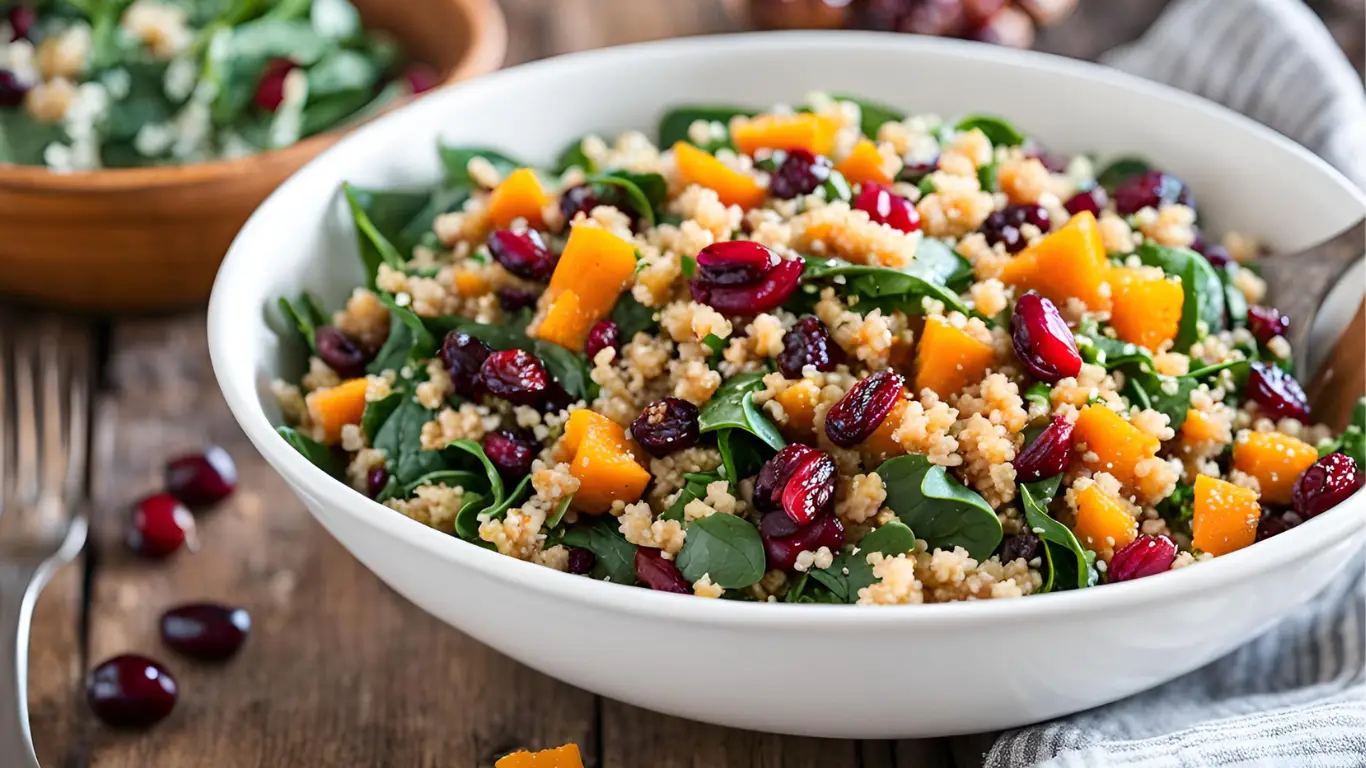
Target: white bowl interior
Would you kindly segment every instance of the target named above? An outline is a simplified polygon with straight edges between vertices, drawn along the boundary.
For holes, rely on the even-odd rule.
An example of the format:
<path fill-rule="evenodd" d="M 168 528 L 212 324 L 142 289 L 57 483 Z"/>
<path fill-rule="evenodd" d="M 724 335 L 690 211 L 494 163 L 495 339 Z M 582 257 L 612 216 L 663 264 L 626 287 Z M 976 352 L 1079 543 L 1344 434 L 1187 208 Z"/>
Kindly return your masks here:
<path fill-rule="evenodd" d="M 1160 682 L 1212 658 L 1264 628 L 1328 579 L 1337 566 L 1324 561 L 1300 570 L 1293 563 L 1359 537 L 1366 513 L 1361 493 L 1341 513 L 1215 563 L 1150 580 L 1004 605 L 930 606 L 888 611 L 801 606 L 760 606 L 681 599 L 588 582 L 491 555 L 389 513 L 322 475 L 274 436 L 270 380 L 300 371 L 299 350 L 279 344 L 275 300 L 307 289 L 335 308 L 361 279 L 354 234 L 338 190 L 343 180 L 367 187 L 422 187 L 440 179 L 435 142 L 492 146 L 533 162 L 547 162 L 569 141 L 585 133 L 643 129 L 649 134 L 663 110 L 679 103 L 726 103 L 765 106 L 819 90 L 857 94 L 917 113 L 934 112 L 949 117 L 975 112 L 1000 113 L 1056 151 L 1143 155 L 1191 183 L 1207 226 L 1259 235 L 1275 250 L 1298 249 L 1338 232 L 1366 210 L 1361 193 L 1310 153 L 1235 115 L 1185 95 L 1090 65 L 959 42 L 856 33 L 792 33 L 682 40 L 596 52 L 525 66 L 443 90 L 355 132 L 315 160 L 273 194 L 239 235 L 223 264 L 210 306 L 210 341 L 215 369 L 231 407 L 249 436 L 331 531 L 386 581 L 431 612 L 531 665 L 593 690 L 664 711 L 742 726 L 836 736 L 930 735 L 1009 726 L 1092 706 Z M 953 696 L 940 704 L 905 693 L 899 714 L 872 707 L 871 697 L 850 697 L 845 716 L 831 720 L 828 707 L 803 706 L 803 690 L 780 681 L 785 664 L 810 663 L 809 648 L 816 641 L 851 644 L 861 653 L 938 652 L 947 663 L 917 667 L 915 682 L 947 686 L 978 675 L 1012 683 L 1003 690 Z M 1022 642 L 1056 642 L 1050 622 L 1075 628 L 1127 600 L 1144 611 L 1095 634 L 1107 652 L 1040 660 L 1026 675 L 1009 658 L 980 662 L 955 656 L 955 628 L 997 621 L 1016 627 Z M 740 664 L 718 663 L 665 691 L 629 671 L 604 671 L 633 657 L 621 644 L 679 647 L 705 629 L 707 640 L 776 649 Z M 1217 582 L 1236 585 L 1247 606 L 1222 606 L 1219 623 L 1193 613 L 1179 618 L 1158 612 L 1176 589 L 1192 594 Z M 507 601 L 519 612 L 563 619 L 563 633 L 585 641 L 565 651 L 517 629 Z M 453 603 L 446 585 L 462 579 L 481 588 L 478 597 Z M 587 647 L 610 630 L 617 633 L 610 657 Z M 1136 637 L 1144 625 L 1178 627 L 1161 639 Z M 804 641 L 789 636 L 795 626 L 811 633 Z M 1220 604 L 1205 595 L 1202 610 Z"/>

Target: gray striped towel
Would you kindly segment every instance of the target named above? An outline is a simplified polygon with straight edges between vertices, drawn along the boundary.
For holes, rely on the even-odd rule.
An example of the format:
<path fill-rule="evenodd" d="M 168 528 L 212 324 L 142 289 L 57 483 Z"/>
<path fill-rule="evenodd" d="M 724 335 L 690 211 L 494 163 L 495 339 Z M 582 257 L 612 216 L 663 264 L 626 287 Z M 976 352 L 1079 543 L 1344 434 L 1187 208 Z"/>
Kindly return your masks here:
<path fill-rule="evenodd" d="M 1006 732 L 991 743 L 985 758 L 986 768 L 1113 766 L 1188 768 L 1218 766 L 1283 766 L 1287 768 L 1366 765 L 1366 559 L 1359 555 L 1342 576 L 1313 602 L 1252 643 L 1185 677 L 1123 701 L 1056 721 Z M 1141 40 L 1107 55 L 1107 64 L 1196 93 L 1244 113 L 1315 151 L 1359 184 L 1366 186 L 1366 94 L 1358 77 L 1320 21 L 1298 0 L 1177 0 Z"/>

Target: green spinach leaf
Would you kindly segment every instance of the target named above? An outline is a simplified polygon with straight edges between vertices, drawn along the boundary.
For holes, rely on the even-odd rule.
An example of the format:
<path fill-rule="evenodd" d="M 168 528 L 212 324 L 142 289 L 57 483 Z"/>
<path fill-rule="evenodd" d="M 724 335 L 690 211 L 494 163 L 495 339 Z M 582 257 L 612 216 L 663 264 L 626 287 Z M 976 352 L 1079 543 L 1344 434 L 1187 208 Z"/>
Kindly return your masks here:
<path fill-rule="evenodd" d="M 305 340 L 310 350 L 316 354 L 316 327 L 328 324 L 329 320 L 315 299 L 305 291 L 296 301 L 292 302 L 285 298 L 279 299 L 279 306 L 284 316 Z"/>
<path fill-rule="evenodd" d="M 623 344 L 629 343 L 638 332 L 651 333 L 659 327 L 655 317 L 656 310 L 640 303 L 629 292 L 624 292 L 614 307 L 610 319 L 617 324 L 620 338 Z"/>
<path fill-rule="evenodd" d="M 708 485 L 722 479 L 721 475 L 716 472 L 691 474 L 684 475 L 685 483 L 674 501 L 667 510 L 660 515 L 661 520 L 675 520 L 681 522 L 685 520 L 685 509 L 688 503 L 696 499 L 705 499 Z"/>
<path fill-rule="evenodd" d="M 1349 423 L 1342 434 L 1335 439 L 1325 441 L 1318 446 L 1320 457 L 1336 452 L 1340 452 L 1352 458 L 1360 469 L 1366 466 L 1366 397 L 1362 397 L 1354 408 L 1351 414 Z"/>
<path fill-rule="evenodd" d="M 809 576 L 823 585 L 841 602 L 852 603 L 857 602 L 860 590 L 878 581 L 872 571 L 872 567 L 867 561 L 868 556 L 876 552 L 889 558 L 911 552 L 915 545 L 915 535 L 909 527 L 897 520 L 893 520 L 868 533 L 858 545 L 838 555 L 828 568 L 809 570 Z"/>
<path fill-rule="evenodd" d="M 396 391 L 379 400 L 367 402 L 363 411 L 361 423 L 361 428 L 363 432 L 373 443 L 382 427 L 403 401 L 405 394 L 401 391 Z"/>
<path fill-rule="evenodd" d="M 994 146 L 1020 146 L 1025 140 L 1025 136 L 1009 122 L 1000 117 L 988 115 L 975 115 L 962 118 L 955 127 L 956 131 L 965 132 L 975 129 L 981 130 Z"/>
<path fill-rule="evenodd" d="M 1053 519 L 1048 513 L 1048 506 L 1058 491 L 1062 477 L 1058 476 L 1033 483 L 1024 483 L 1019 486 L 1021 502 L 1029 528 L 1045 545 L 1045 558 L 1049 566 L 1041 592 L 1057 591 L 1088 587 L 1094 584 L 1096 576 L 1094 569 L 1090 568 L 1086 552 L 1070 529 Z"/>
<path fill-rule="evenodd" d="M 662 175 L 655 173 L 636 174 L 625 171 L 612 171 L 591 177 L 587 183 L 598 189 L 602 198 L 639 215 L 647 229 L 655 226 L 657 215 L 661 210 L 667 196 L 667 184 Z"/>
<path fill-rule="evenodd" d="M 933 548 L 950 549 L 960 545 L 975 559 L 982 562 L 989 557 L 1002 538 L 1002 527 L 997 515 L 982 497 L 962 485 L 948 473 L 945 467 L 933 464 L 924 455 L 910 454 L 889 459 L 876 470 L 883 480 L 887 491 L 886 503 L 908 527 Z"/>
<path fill-rule="evenodd" d="M 332 476 L 340 478 L 342 473 L 339 463 L 330 448 L 288 426 L 281 426 L 276 428 L 279 435 L 310 462 Z"/>
<path fill-rule="evenodd" d="M 431 419 L 432 414 L 411 397 L 405 395 L 378 429 L 372 442 L 374 447 L 383 451 L 387 457 L 387 466 L 390 473 L 401 486 L 405 486 L 423 476 L 446 468 L 446 462 L 441 452 L 422 449 L 421 434 L 423 425 Z"/>
<path fill-rule="evenodd" d="M 1182 314 L 1175 345 L 1177 351 L 1185 351 L 1206 333 L 1224 330 L 1226 326 L 1225 293 L 1223 282 L 1219 275 L 1204 257 L 1191 249 L 1166 247 L 1146 241 L 1138 250 L 1138 256 L 1144 264 L 1162 268 L 1166 273 L 1180 278 L 1184 294 Z"/>
<path fill-rule="evenodd" d="M 627 585 L 635 585 L 637 578 L 634 563 L 636 547 L 625 539 L 616 526 L 616 519 L 610 516 L 603 516 L 586 525 L 578 525 L 566 531 L 563 540 L 566 545 L 587 549 L 594 553 L 596 559 L 590 577 Z"/>
<path fill-rule="evenodd" d="M 474 457 L 483 468 L 493 506 L 500 505 L 504 499 L 504 487 L 501 475 L 486 454 L 480 444 L 471 440 L 458 440 L 449 444 L 449 448 L 465 452 Z"/>
<path fill-rule="evenodd" d="M 479 157 L 488 160 L 502 179 L 519 168 L 528 167 L 525 163 L 493 149 L 478 147 L 458 147 L 441 144 L 439 148 L 439 154 L 446 172 L 447 185 L 469 188 L 474 188 L 479 186 L 469 174 L 468 166 L 469 160 Z"/>
<path fill-rule="evenodd" d="M 740 589 L 758 582 L 765 572 L 765 553 L 763 543 L 755 526 L 744 519 L 731 514 L 717 513 L 696 520 L 688 526 L 685 543 L 678 555 L 676 563 L 684 577 L 690 582 L 696 582 L 706 573 L 713 582 L 726 589 Z"/>
<path fill-rule="evenodd" d="M 386 217 L 400 218 L 406 212 L 408 217 L 402 222 L 410 220 L 422 203 L 417 196 L 400 196 L 396 193 L 381 193 L 355 187 L 345 182 L 343 188 L 357 230 L 362 262 L 366 270 L 368 284 L 373 290 L 380 265 L 385 264 L 395 269 L 402 269 L 406 260 L 386 234 L 371 217 L 367 207 L 375 207 L 378 215 L 382 210 Z M 402 229 L 399 225 L 394 227 L 394 233 Z M 395 224 L 392 220 L 385 224 Z"/>
<path fill-rule="evenodd" d="M 752 373 L 734 377 L 724 383 L 703 408 L 699 416 L 700 430 L 702 434 L 727 429 L 737 429 L 756 437 L 775 451 L 785 446 L 786 442 L 771 421 L 763 415 L 753 401 L 753 393 L 763 388 L 761 373 Z"/>
<path fill-rule="evenodd" d="M 1147 161 L 1137 157 L 1121 157 L 1113 161 L 1100 172 L 1097 177 L 1097 183 L 1106 190 L 1112 192 L 1121 183 L 1130 178 L 1149 171 L 1151 167 Z"/>
<path fill-rule="evenodd" d="M 917 258 L 906 267 L 898 269 L 886 267 L 854 264 L 840 259 L 806 256 L 802 279 L 803 283 L 843 277 L 845 281 L 839 291 L 843 295 L 855 295 L 877 306 L 888 304 L 913 314 L 921 314 L 920 299 L 926 297 L 943 302 L 946 307 L 968 313 L 968 309 L 959 296 L 945 285 L 945 279 L 935 264 L 920 266 Z M 859 304 L 860 311 L 865 302 Z"/>
<path fill-rule="evenodd" d="M 661 118 L 658 129 L 658 146 L 662 149 L 670 148 L 678 141 L 690 141 L 688 131 L 693 122 L 700 120 L 728 125 L 732 118 L 738 116 L 750 117 L 756 114 L 755 110 L 746 108 L 722 106 L 679 106 L 668 111 Z M 729 146 L 729 136 L 724 141 L 712 142 L 700 148 L 712 153 L 719 148 Z"/>

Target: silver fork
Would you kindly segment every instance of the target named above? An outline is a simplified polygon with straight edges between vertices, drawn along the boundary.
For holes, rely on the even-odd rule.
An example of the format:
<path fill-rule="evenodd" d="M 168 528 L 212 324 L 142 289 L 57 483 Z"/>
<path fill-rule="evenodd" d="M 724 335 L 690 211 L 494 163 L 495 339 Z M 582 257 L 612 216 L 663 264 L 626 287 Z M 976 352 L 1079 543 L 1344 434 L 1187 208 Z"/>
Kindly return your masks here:
<path fill-rule="evenodd" d="M 21 319 L 10 313 L 0 319 L 0 744 L 7 755 L 17 755 L 21 768 L 40 768 L 32 744 L 27 702 L 28 643 L 32 610 L 43 587 L 62 566 L 72 561 L 84 546 L 88 528 L 85 509 L 87 436 L 90 407 L 92 347 L 87 329 L 74 321 L 30 315 Z"/>

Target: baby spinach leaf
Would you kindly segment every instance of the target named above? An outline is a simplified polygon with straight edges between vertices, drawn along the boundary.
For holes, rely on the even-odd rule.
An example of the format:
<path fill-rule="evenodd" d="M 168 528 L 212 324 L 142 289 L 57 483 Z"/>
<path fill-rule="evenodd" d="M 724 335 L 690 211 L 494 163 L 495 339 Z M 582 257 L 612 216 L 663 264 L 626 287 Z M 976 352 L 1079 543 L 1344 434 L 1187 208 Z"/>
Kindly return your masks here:
<path fill-rule="evenodd" d="M 1192 394 L 1204 380 L 1223 370 L 1245 365 L 1247 360 L 1233 360 L 1196 369 L 1178 377 L 1171 377 L 1151 372 L 1136 372 L 1126 383 L 1126 391 L 1130 391 L 1137 396 L 1138 404 L 1142 407 L 1156 410 L 1168 416 L 1171 428 L 1178 431 L 1185 422 Z"/>
<path fill-rule="evenodd" d="M 479 536 L 479 514 L 489 506 L 490 499 L 487 495 L 478 493 L 470 493 L 462 497 L 462 504 L 457 513 L 454 524 L 454 530 L 459 537 L 488 549 L 494 548 L 491 544 L 482 540 Z"/>
<path fill-rule="evenodd" d="M 656 310 L 640 303 L 629 293 L 623 293 L 613 310 L 610 319 L 617 324 L 620 338 L 623 344 L 630 343 L 636 334 L 641 332 L 650 333 L 659 326 L 655 318 Z"/>
<path fill-rule="evenodd" d="M 713 357 L 721 354 L 725 349 L 727 345 L 726 341 L 722 339 L 714 334 L 709 333 L 702 341 L 702 344 L 708 348 Z"/>
<path fill-rule="evenodd" d="M 889 303 L 880 299 L 890 299 L 891 304 L 910 313 L 921 314 L 920 298 L 927 297 L 943 302 L 946 307 L 968 313 L 968 309 L 959 296 L 944 285 L 944 279 L 937 266 L 918 266 L 916 260 L 906 267 L 900 269 L 885 267 L 854 264 L 840 259 L 806 256 L 802 279 L 804 283 L 843 276 L 845 281 L 839 292 L 843 295 L 856 295 L 862 299 L 871 300 L 878 306 Z"/>
<path fill-rule="evenodd" d="M 548 517 L 545 522 L 545 526 L 547 530 L 556 528 L 562 520 L 573 500 L 573 494 L 562 499 Z"/>
<path fill-rule="evenodd" d="M 753 393 L 763 388 L 762 373 L 752 373 L 734 377 L 724 383 L 702 409 L 699 418 L 701 434 L 726 429 L 737 429 L 754 436 L 773 449 L 778 450 L 785 446 L 786 442 L 771 421 L 763 415 L 753 401 Z"/>
<path fill-rule="evenodd" d="M 306 22 L 282 18 L 262 17 L 241 24 L 232 28 L 224 56 L 228 60 L 265 62 L 277 58 L 288 58 L 300 66 L 310 67 L 332 49 L 334 43 L 320 35 Z"/>
<path fill-rule="evenodd" d="M 517 169 L 528 166 L 520 161 L 493 149 L 477 147 L 455 147 L 442 144 L 439 148 L 439 154 L 446 172 L 447 183 L 452 186 L 473 187 L 479 186 L 469 174 L 468 162 L 477 156 L 488 160 L 501 177 L 505 177 Z"/>
<path fill-rule="evenodd" d="M 994 510 L 977 494 L 962 485 L 948 473 L 945 467 L 933 464 L 924 455 L 910 454 L 887 460 L 876 471 L 883 479 L 887 492 L 887 504 L 908 527 L 933 548 L 950 549 L 960 545 L 975 559 L 982 561 L 989 557 L 1002 538 L 1002 526 Z"/>
<path fill-rule="evenodd" d="M 827 569 L 813 569 L 808 572 L 810 577 L 826 587 L 839 602 L 852 603 L 857 602 L 860 590 L 878 581 L 872 571 L 872 566 L 866 561 L 869 555 L 878 552 L 889 558 L 914 550 L 916 536 L 905 524 L 897 520 L 893 520 L 868 533 L 859 544 L 839 554 Z"/>
<path fill-rule="evenodd" d="M 767 457 L 773 452 L 749 432 L 738 428 L 726 428 L 717 431 L 717 445 L 722 461 L 721 473 L 724 478 L 733 484 L 744 478 L 754 475 L 761 469 Z"/>
<path fill-rule="evenodd" d="M 688 503 L 695 499 L 705 499 L 708 484 L 723 479 L 718 472 L 685 475 L 685 484 L 674 501 L 667 510 L 660 515 L 660 519 L 683 522 L 685 518 L 685 509 Z"/>
<path fill-rule="evenodd" d="M 575 167 L 579 168 L 589 175 L 597 171 L 595 163 L 584 153 L 582 147 L 584 138 L 580 137 L 565 147 L 558 156 L 552 169 L 553 174 L 560 175 Z"/>
<path fill-rule="evenodd" d="M 1089 568 L 1085 550 L 1070 529 L 1053 519 L 1048 513 L 1047 508 L 1059 489 L 1062 475 L 1036 482 L 1019 484 L 1019 492 L 1028 527 L 1045 545 L 1045 557 L 1048 567 L 1041 592 L 1058 591 L 1088 587 L 1094 584 L 1094 570 Z"/>
<path fill-rule="evenodd" d="M 434 221 L 439 215 L 459 210 L 470 195 L 470 188 L 466 186 L 440 188 L 430 193 L 425 204 L 421 207 L 393 238 L 394 243 L 401 253 L 412 253 L 414 247 L 423 242 L 424 238 L 432 234 Z"/>
<path fill-rule="evenodd" d="M 658 129 L 658 146 L 667 149 L 679 141 L 690 141 L 688 131 L 693 122 L 700 120 L 728 125 L 732 118 L 738 116 L 748 117 L 756 114 L 755 110 L 746 108 L 723 106 L 679 106 L 668 111 L 661 118 Z M 715 142 L 699 147 L 711 153 L 720 147 L 729 146 L 729 138 L 721 142 Z"/>
<path fill-rule="evenodd" d="M 342 474 L 340 465 L 330 448 L 288 426 L 281 426 L 276 428 L 279 435 L 310 462 L 334 477 L 340 478 Z"/>
<path fill-rule="evenodd" d="M 1023 396 L 1023 398 L 1030 406 L 1037 405 L 1051 412 L 1051 385 L 1045 382 L 1039 381 L 1029 386 Z"/>
<path fill-rule="evenodd" d="M 431 419 L 431 412 L 424 408 L 414 399 L 405 395 L 377 431 L 372 442 L 372 446 L 385 452 L 390 475 L 395 477 L 400 485 L 405 486 L 426 474 L 447 468 L 442 452 L 422 449 L 421 434 L 423 425 Z"/>
<path fill-rule="evenodd" d="M 740 589 L 758 582 L 765 572 L 765 553 L 763 543 L 755 526 L 744 519 L 731 514 L 717 513 L 696 520 L 688 526 L 687 537 L 676 562 L 683 576 L 690 582 L 695 582 L 705 574 L 710 576 L 711 581 L 726 589 Z"/>
<path fill-rule="evenodd" d="M 279 306 L 284 316 L 291 324 L 304 338 L 310 350 L 316 353 L 316 327 L 328 324 L 328 318 L 316 301 L 311 295 L 305 292 L 292 302 L 285 298 L 279 299 Z"/>
<path fill-rule="evenodd" d="M 975 115 L 963 118 L 955 127 L 956 131 L 965 132 L 975 129 L 981 130 L 994 146 L 1018 146 L 1025 141 L 1024 135 L 1009 122 L 1002 118 L 989 115 Z"/>
<path fill-rule="evenodd" d="M 1138 256 L 1145 265 L 1161 267 L 1165 273 L 1181 278 L 1184 295 L 1181 319 L 1175 343 L 1176 350 L 1185 351 L 1207 332 L 1216 332 L 1226 328 L 1225 291 L 1223 283 L 1219 275 L 1204 257 L 1191 249 L 1166 247 L 1146 241 L 1138 250 Z"/>
<path fill-rule="evenodd" d="M 998 164 L 994 161 L 978 168 L 977 173 L 979 184 L 982 190 L 991 193 L 998 191 Z"/>
<path fill-rule="evenodd" d="M 496 506 L 501 504 L 504 500 L 504 487 L 500 473 L 485 453 L 481 445 L 471 440 L 458 440 L 449 444 L 448 448 L 466 452 L 473 456 L 484 469 L 492 505 Z"/>
<path fill-rule="evenodd" d="M 379 375 L 388 370 L 399 371 L 410 359 L 414 345 L 414 338 L 411 329 L 391 312 L 390 330 L 388 336 L 376 356 L 366 368 L 368 374 Z"/>
<path fill-rule="evenodd" d="M 850 202 L 853 197 L 852 189 L 843 174 L 835 170 L 831 170 L 827 178 L 822 184 L 826 200 Z"/>
<path fill-rule="evenodd" d="M 1142 371 L 1153 371 L 1153 355 L 1146 349 L 1137 345 L 1106 336 L 1092 317 L 1086 317 L 1078 327 L 1075 334 L 1080 352 L 1086 362 L 1102 366 L 1108 371 L 1127 365 L 1135 365 Z"/>
<path fill-rule="evenodd" d="M 647 228 L 655 226 L 657 214 L 662 207 L 667 196 L 667 184 L 662 175 L 655 173 L 647 173 L 639 174 L 617 170 L 591 177 L 587 183 L 600 190 L 599 194 L 606 200 L 623 206 L 639 215 Z"/>
<path fill-rule="evenodd" d="M 377 294 L 378 300 L 391 310 L 391 325 L 397 323 L 406 327 L 412 339 L 411 356 L 417 359 L 429 358 L 436 353 L 438 346 L 437 337 L 429 330 L 423 319 L 410 309 L 398 305 L 394 297 L 382 292 Z"/>
<path fill-rule="evenodd" d="M 616 519 L 610 516 L 603 516 L 586 525 L 578 525 L 564 533 L 564 545 L 587 549 L 595 554 L 596 559 L 590 577 L 627 585 L 635 585 L 637 578 L 634 563 L 636 547 L 627 541 L 617 528 Z"/>
<path fill-rule="evenodd" d="M 374 289 L 374 282 L 381 263 L 402 270 L 405 260 L 386 234 L 370 216 L 367 205 L 376 207 L 377 216 L 382 211 L 387 219 L 398 216 L 397 209 L 405 210 L 416 201 L 413 197 L 400 198 L 355 187 L 345 182 L 343 188 L 357 230 L 362 262 L 365 267 L 369 286 Z M 417 208 L 413 208 L 405 222 L 415 215 Z M 393 224 L 393 220 L 386 220 L 386 224 Z M 393 231 L 397 232 L 402 227 L 395 227 Z M 384 196 L 377 198 L 377 194 Z"/>
<path fill-rule="evenodd" d="M 1221 268 L 1216 268 L 1224 287 L 1226 314 L 1229 328 L 1237 328 L 1246 327 L 1248 316 L 1248 303 L 1244 294 L 1235 284 L 1236 275 L 1243 268 L 1236 263 L 1231 262 Z"/>
<path fill-rule="evenodd" d="M 888 122 L 898 122 L 906 119 L 906 114 L 900 110 L 880 103 L 843 94 L 832 94 L 832 98 L 841 101 L 848 101 L 856 103 L 860 107 L 861 115 L 861 132 L 868 138 L 875 139 L 881 126 Z"/>
<path fill-rule="evenodd" d="M 337 49 L 328 53 L 307 71 L 309 101 L 362 90 L 366 101 L 373 97 L 373 89 L 379 78 L 380 73 L 372 60 L 359 52 L 345 49 Z"/>
<path fill-rule="evenodd" d="M 1147 161 L 1137 157 L 1121 157 L 1113 161 L 1098 174 L 1097 183 L 1106 190 L 1111 192 L 1122 182 L 1132 177 L 1149 171 L 1151 167 Z"/>
<path fill-rule="evenodd" d="M 507 512 L 527 494 L 530 486 L 530 476 L 525 476 L 512 492 L 500 501 L 494 500 L 491 493 L 487 495 L 480 494 L 463 505 L 457 514 L 454 527 L 460 537 L 469 541 L 482 542 L 478 537 L 479 517 L 482 513 L 489 519 L 503 519 Z"/>
<path fill-rule="evenodd" d="M 923 238 L 917 246 L 912 272 L 927 280 L 954 290 L 966 289 L 973 277 L 973 269 L 970 261 L 959 254 L 943 241 L 935 238 Z"/>
<path fill-rule="evenodd" d="M 362 414 L 361 425 L 362 431 L 373 443 L 382 427 L 393 414 L 406 396 L 402 391 L 396 391 L 379 400 L 367 402 Z"/>

